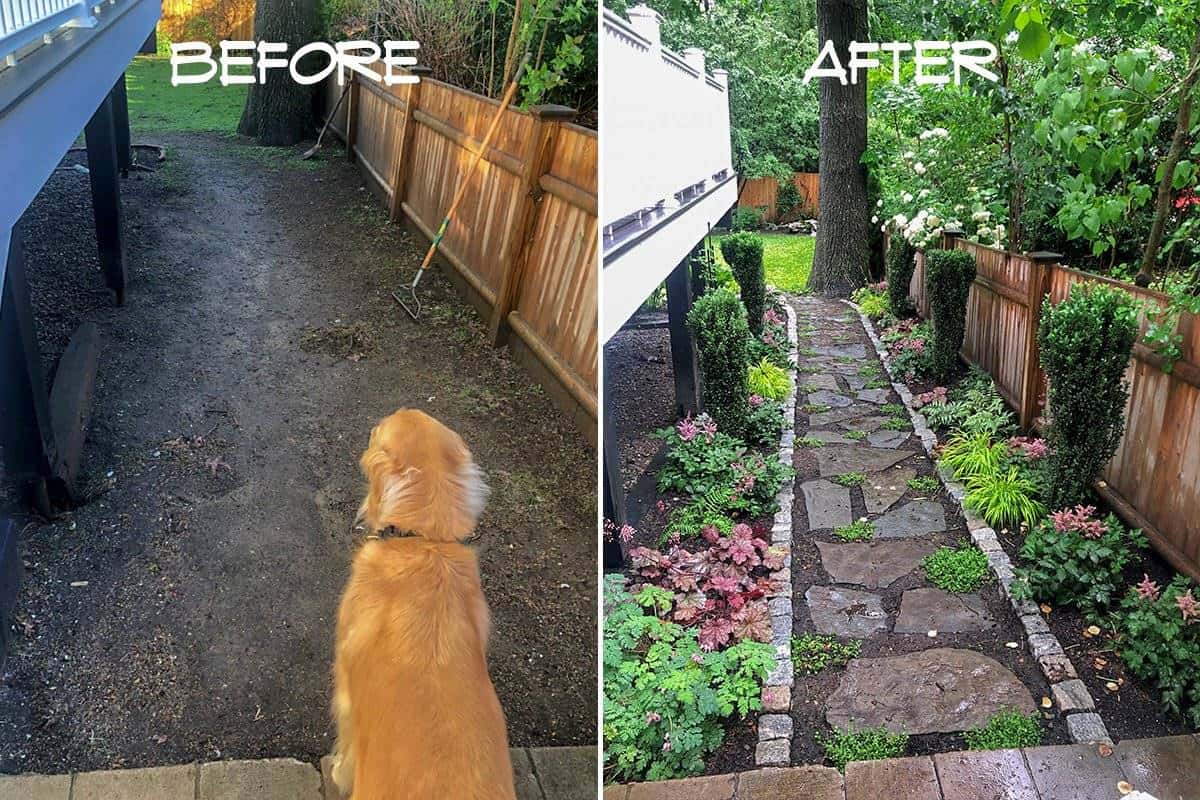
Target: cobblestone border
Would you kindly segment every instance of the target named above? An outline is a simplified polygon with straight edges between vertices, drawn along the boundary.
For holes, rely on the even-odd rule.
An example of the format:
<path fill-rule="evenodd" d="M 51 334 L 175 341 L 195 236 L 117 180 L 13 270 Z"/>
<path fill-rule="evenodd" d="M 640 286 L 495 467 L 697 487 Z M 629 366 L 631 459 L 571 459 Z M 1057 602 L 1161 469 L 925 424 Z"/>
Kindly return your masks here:
<path fill-rule="evenodd" d="M 913 397 L 907 386 L 897 380 L 887 359 L 887 348 L 877 336 L 873 324 L 853 302 L 842 300 L 857 313 L 887 372 L 893 389 L 899 394 L 925 450 L 934 461 L 938 475 L 948 494 L 959 507 L 966 521 L 972 540 L 984 552 L 1003 593 L 1018 616 L 1026 635 L 1027 649 L 1038 663 L 1050 686 L 1052 700 L 1065 717 L 1069 737 L 1073 743 L 1103 743 L 1111 745 L 1112 741 L 1086 685 L 1078 676 L 1075 668 L 1057 638 L 1050 630 L 1036 603 L 1014 599 L 1010 589 L 1015 578 L 1011 561 L 998 539 L 995 531 L 981 518 L 964 507 L 965 487 L 932 456 L 938 438 L 928 425 L 925 416 L 913 407 Z"/>
<path fill-rule="evenodd" d="M 771 575 L 777 587 L 769 602 L 776 667 L 767 678 L 762 691 L 762 708 L 758 721 L 759 740 L 755 752 L 755 766 L 777 766 L 790 764 L 793 722 L 790 715 L 791 691 L 794 684 L 794 671 L 791 649 L 791 636 L 793 625 L 793 591 L 791 578 L 794 490 L 794 478 L 783 485 L 777 497 L 780 508 L 775 515 L 771 535 L 771 545 L 787 548 L 783 568 Z M 780 438 L 779 459 L 784 465 L 792 466 L 794 453 L 796 400 L 799 382 L 795 369 L 799 364 L 798 353 L 797 316 L 786 295 L 780 293 L 772 296 L 781 301 L 787 316 L 787 334 L 790 347 L 789 360 L 793 368 L 790 375 L 791 388 L 783 403 L 784 427 Z"/>

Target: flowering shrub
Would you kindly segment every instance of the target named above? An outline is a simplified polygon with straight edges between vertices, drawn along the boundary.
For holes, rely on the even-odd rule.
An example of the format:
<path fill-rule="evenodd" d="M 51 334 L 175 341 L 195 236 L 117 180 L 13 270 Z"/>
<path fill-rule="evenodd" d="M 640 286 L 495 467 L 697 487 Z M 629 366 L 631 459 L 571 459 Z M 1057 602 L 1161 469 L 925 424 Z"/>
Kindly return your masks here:
<path fill-rule="evenodd" d="M 1073 509 L 1062 509 L 1041 522 L 1027 534 L 1020 551 L 1022 563 L 1014 569 L 1017 579 L 1012 589 L 1018 597 L 1075 606 L 1085 610 L 1094 610 L 1108 605 L 1113 599 L 1121 579 L 1122 572 L 1135 556 L 1137 551 L 1146 547 L 1146 540 L 1138 529 L 1127 531 L 1113 514 L 1102 520 L 1096 517 L 1096 508 L 1089 506 L 1078 506 Z"/>
<path fill-rule="evenodd" d="M 605 585 L 605 609 L 603 660 L 604 694 L 603 710 L 604 760 L 607 777 L 615 781 L 662 780 L 702 773 L 705 757 L 719 747 L 724 737 L 723 720 L 735 714 L 744 715 L 761 707 L 761 685 L 775 663 L 770 645 L 746 640 L 722 651 L 706 652 L 701 649 L 696 627 L 684 627 L 659 615 L 658 596 L 644 588 L 636 598 L 630 595 L 619 576 Z"/>
<path fill-rule="evenodd" d="M 1200 727 L 1200 601 L 1196 596 L 1196 591 L 1185 577 L 1178 576 L 1163 590 L 1145 575 L 1143 581 L 1129 590 L 1115 616 L 1119 632 L 1117 651 L 1133 674 L 1161 691 L 1161 702 L 1166 709 L 1185 718 L 1194 727 Z"/>
<path fill-rule="evenodd" d="M 888 360 L 893 369 L 907 382 L 913 382 L 931 375 L 933 365 L 928 344 L 932 334 L 929 324 L 910 319 L 900 322 L 884 330 L 881 340 L 888 344 L 889 351 Z"/>
<path fill-rule="evenodd" d="M 1009 446 L 1015 451 L 1020 451 L 1028 460 L 1039 460 L 1045 458 L 1049 453 L 1049 447 L 1045 439 L 1035 437 L 1015 436 L 1008 439 Z"/>

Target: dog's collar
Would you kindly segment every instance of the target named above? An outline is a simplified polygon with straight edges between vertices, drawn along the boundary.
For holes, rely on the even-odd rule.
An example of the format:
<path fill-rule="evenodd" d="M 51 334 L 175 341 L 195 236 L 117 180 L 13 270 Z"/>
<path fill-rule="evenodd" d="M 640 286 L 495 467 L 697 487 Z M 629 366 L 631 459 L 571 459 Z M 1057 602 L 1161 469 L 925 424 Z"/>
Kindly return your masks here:
<path fill-rule="evenodd" d="M 377 533 L 368 535 L 364 538 L 371 540 L 379 540 L 393 538 L 423 538 L 423 535 L 410 530 L 399 529 L 394 526 L 388 526 Z M 459 540 L 459 544 L 468 544 L 472 543 L 480 538 L 480 533 L 477 531 L 470 536 L 463 539 Z"/>

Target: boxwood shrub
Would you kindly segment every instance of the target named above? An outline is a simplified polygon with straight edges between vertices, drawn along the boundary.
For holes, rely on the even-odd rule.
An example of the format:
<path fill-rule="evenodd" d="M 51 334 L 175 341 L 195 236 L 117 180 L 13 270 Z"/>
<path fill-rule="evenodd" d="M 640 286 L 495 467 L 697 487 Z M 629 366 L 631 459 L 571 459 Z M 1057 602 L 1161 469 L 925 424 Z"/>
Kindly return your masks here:
<path fill-rule="evenodd" d="M 892 314 L 900 318 L 912 315 L 913 308 L 909 298 L 909 287 L 915 267 L 915 248 L 902 236 L 896 235 L 891 238 L 887 255 L 886 272 L 888 301 Z"/>
<path fill-rule="evenodd" d="M 765 297 L 765 276 L 763 262 L 763 240 L 759 235 L 748 232 L 740 232 L 723 237 L 720 242 L 721 252 L 731 269 L 740 289 L 741 298 L 746 311 L 747 319 L 750 330 L 755 336 L 760 336 L 762 332 Z"/>
<path fill-rule="evenodd" d="M 932 250 L 925 253 L 926 287 L 933 327 L 932 359 L 935 376 L 943 384 L 953 378 L 958 366 L 958 355 L 964 341 L 966 309 L 970 287 L 976 275 L 975 259 L 971 254 L 960 250 Z"/>
<path fill-rule="evenodd" d="M 1051 447 L 1049 506 L 1059 509 L 1085 501 L 1089 495 L 1091 484 L 1114 454 L 1124 433 L 1124 411 L 1130 390 L 1125 374 L 1138 329 L 1134 299 L 1123 291 L 1103 285 L 1086 286 L 1074 284 L 1066 300 L 1056 305 L 1045 301 L 1038 330 L 1041 363 L 1049 382 L 1048 399 L 1050 425 L 1046 436 Z"/>
<path fill-rule="evenodd" d="M 743 304 L 733 292 L 726 288 L 718 288 L 708 292 L 696 300 L 688 316 L 688 323 L 695 334 L 702 377 L 702 399 L 705 409 L 717 424 L 719 430 L 737 437 L 744 436 L 749 396 L 746 363 L 750 333 Z"/>

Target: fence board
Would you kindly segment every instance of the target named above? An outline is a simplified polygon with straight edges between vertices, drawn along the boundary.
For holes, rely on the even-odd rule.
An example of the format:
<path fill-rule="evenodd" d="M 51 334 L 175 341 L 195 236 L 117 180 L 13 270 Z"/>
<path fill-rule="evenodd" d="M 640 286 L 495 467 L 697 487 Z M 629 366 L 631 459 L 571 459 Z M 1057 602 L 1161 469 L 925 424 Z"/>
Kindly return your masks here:
<path fill-rule="evenodd" d="M 1179 324 L 1182 356 L 1170 374 L 1162 370 L 1163 359 L 1141 343 L 1135 346 L 1127 374 L 1131 391 L 1125 412 L 1125 433 L 1118 449 L 1104 471 L 1099 489 L 1127 522 L 1144 528 L 1153 545 L 1176 569 L 1200 580 L 1200 457 L 1200 326 L 1193 315 L 1183 314 Z M 1023 254 L 1013 254 L 958 239 L 952 245 L 975 255 L 978 276 L 970 292 L 963 357 L 991 374 L 1008 402 L 1020 411 L 1024 402 L 1036 410 L 1043 399 L 1045 380 L 1039 363 L 1029 363 L 1027 344 L 1040 319 L 1041 303 L 1030 303 L 1030 284 L 1037 270 L 1045 270 L 1045 290 L 1051 303 L 1062 302 L 1076 282 L 1099 282 L 1122 289 L 1148 305 L 1138 320 L 1143 333 L 1149 317 L 1169 302 L 1164 294 L 1058 265 L 1042 265 Z M 909 293 L 921 316 L 928 318 L 924 254 L 918 253 Z M 1024 398 L 1025 391 L 1034 391 L 1038 397 Z"/>
<path fill-rule="evenodd" d="M 595 132 L 567 123 L 550 130 L 528 112 L 507 109 L 479 166 L 470 175 L 464 197 L 441 242 L 439 251 L 499 320 L 509 304 L 496 311 L 498 292 L 513 298 L 507 324 L 591 421 L 589 435 L 595 437 L 598 341 L 597 336 L 598 253 L 597 244 L 597 142 Z M 387 87 L 363 81 L 355 92 L 356 106 L 335 116 L 332 131 L 353 141 L 357 161 L 391 207 L 403 212 L 428 237 L 436 231 L 495 114 L 498 102 L 437 81 L 423 79 L 417 92 L 408 86 Z M 332 79 L 325 84 L 326 107 L 331 109 L 341 91 Z M 553 146 L 535 159 L 541 130 L 552 137 Z M 393 198 L 397 174 L 405 174 L 400 197 Z M 409 137 L 403 129 L 406 123 L 414 126 Z"/>
<path fill-rule="evenodd" d="M 162 14 L 157 28 L 175 42 L 202 40 L 214 45 L 222 39 L 247 41 L 253 39 L 253 25 L 255 9 L 255 0 L 162 0 Z"/>

